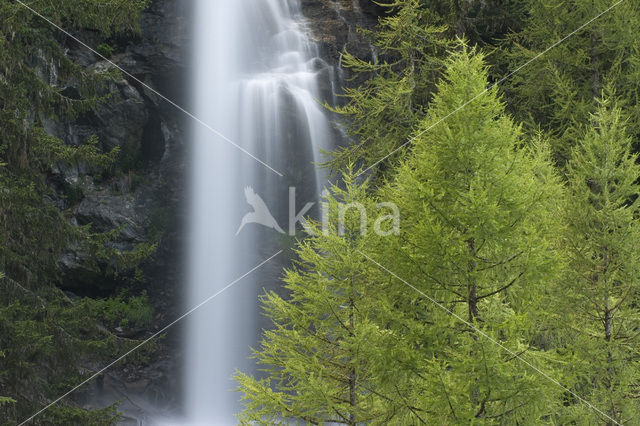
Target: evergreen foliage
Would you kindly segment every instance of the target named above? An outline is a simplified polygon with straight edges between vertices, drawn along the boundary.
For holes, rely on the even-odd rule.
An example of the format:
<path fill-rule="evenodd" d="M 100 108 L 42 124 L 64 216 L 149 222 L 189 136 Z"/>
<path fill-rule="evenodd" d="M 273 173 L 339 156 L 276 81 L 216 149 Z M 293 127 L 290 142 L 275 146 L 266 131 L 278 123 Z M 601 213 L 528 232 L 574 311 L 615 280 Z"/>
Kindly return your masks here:
<path fill-rule="evenodd" d="M 630 119 L 628 126 L 631 135 L 640 135 L 639 91 L 637 82 L 640 78 L 640 43 L 635 30 L 640 24 L 640 3 L 632 1 L 623 1 L 533 62 L 516 74 L 505 84 L 507 97 L 515 115 L 533 129 L 541 128 L 551 136 L 556 159 L 563 163 L 570 157 L 571 147 L 582 135 L 574 132 L 597 108 L 597 99 L 606 86 L 616 90 L 624 107 L 628 110 Z M 527 4 L 527 21 L 523 31 L 511 35 L 507 47 L 511 47 L 506 55 L 511 70 L 535 57 L 617 3 L 607 0 L 584 1 L 580 0 L 529 0 Z"/>
<path fill-rule="evenodd" d="M 393 271 L 439 304 L 410 290 L 404 283 L 396 281 L 397 289 L 388 293 L 402 316 L 397 332 L 410 335 L 419 358 L 411 368 L 423 379 L 414 381 L 411 403 L 423 409 L 425 423 L 466 424 L 481 420 L 485 423 L 518 424 L 524 421 L 543 421 L 553 415 L 557 407 L 558 388 L 537 372 L 513 357 L 513 353 L 521 354 L 526 361 L 552 374 L 545 359 L 548 355 L 535 345 L 535 320 L 542 306 L 538 302 L 549 284 L 554 282 L 558 268 L 558 255 L 553 246 L 553 237 L 559 228 L 553 205 L 562 192 L 544 147 L 534 144 L 526 146 L 519 127 L 504 113 L 504 106 L 494 88 L 439 125 L 431 126 L 459 105 L 485 91 L 487 87 L 487 72 L 481 55 L 464 48 L 451 54 L 444 77 L 431 104 L 429 117 L 421 123 L 421 128 L 432 128 L 415 140 L 411 155 L 398 169 L 383 197 L 397 204 L 404 220 L 399 240 L 385 238 L 376 257 L 382 265 L 393 265 Z"/>
<path fill-rule="evenodd" d="M 494 47 L 501 44 L 502 39 L 523 26 L 526 16 L 526 4 L 525 0 L 493 1 L 395 0 L 377 3 L 386 9 L 375 31 L 360 29 L 361 34 L 370 42 L 375 53 L 371 59 L 363 59 L 346 52 L 342 58 L 342 66 L 352 74 L 354 79 L 366 81 L 357 87 L 347 87 L 344 94 L 346 105 L 330 109 L 342 116 L 348 132 L 358 142 L 332 153 L 332 158 L 326 165 L 339 173 L 350 162 L 361 162 L 366 168 L 375 164 L 374 170 L 384 175 L 386 169 L 404 154 L 403 150 L 395 151 L 412 138 L 417 125 L 426 115 L 435 87 L 435 83 L 441 75 L 447 53 L 452 47 L 460 48 L 460 40 L 468 40 L 471 44 Z M 505 66 L 501 55 L 497 55 L 496 63 Z M 379 164 L 378 161 L 390 153 L 394 153 Z"/>
<path fill-rule="evenodd" d="M 109 319 L 119 324 L 130 316 L 130 305 L 119 302 L 85 299 L 72 301 L 54 287 L 41 288 L 37 293 L 30 291 L 11 279 L 5 278 L 0 283 L 2 290 L 0 297 L 0 340 L 5 354 L 0 360 L 0 388 L 2 393 L 10 395 L 16 402 L 0 407 L 0 416 L 7 421 L 22 421 L 51 400 L 60 396 L 92 374 L 90 370 L 77 368 L 82 365 L 91 364 L 99 360 L 113 359 L 139 342 L 118 337 L 106 328 L 111 326 Z M 67 424 L 64 419 L 77 419 L 77 424 L 109 424 L 117 418 L 114 407 L 93 413 L 68 404 L 61 404 L 44 412 L 38 420 L 41 424 Z M 129 361 L 132 366 L 137 365 L 154 348 L 150 347 Z M 139 301 L 131 306 L 139 305 Z"/>
<path fill-rule="evenodd" d="M 266 377 L 259 379 L 238 375 L 247 406 L 240 419 L 248 423 L 272 424 L 299 420 L 320 424 L 597 424 L 633 424 L 638 416 L 639 289 L 638 212 L 637 101 L 635 79 L 637 40 L 632 35 L 637 6 L 629 3 L 568 40 L 566 45 L 543 56 L 499 94 L 500 87 L 491 87 L 486 56 L 459 40 L 453 44 L 437 38 L 439 48 L 450 47 L 447 60 L 441 51 L 431 51 L 437 65 L 430 76 L 441 81 L 424 80 L 414 86 L 426 88 L 421 92 L 398 91 L 398 78 L 412 62 L 396 62 L 392 73 L 373 72 L 366 63 L 348 57 L 355 70 L 373 74 L 361 87 L 348 92 L 350 104 L 337 111 L 352 119 L 349 130 L 361 143 L 337 153 L 331 165 L 342 171 L 351 160 L 371 164 L 416 135 L 409 145 L 379 167 L 373 184 L 355 184 L 351 173 L 345 176 L 346 193 L 359 195 L 330 201 L 359 202 L 370 207 L 383 200 L 395 203 L 402 214 L 401 235 L 381 236 L 357 233 L 346 240 L 336 235 L 316 235 L 299 243 L 300 266 L 285 275 L 291 298 L 270 294 L 263 300 L 273 324 L 256 356 Z M 544 2 L 519 2 L 516 9 L 528 27 L 505 40 L 497 61 L 510 57 L 514 69 L 612 4 Z M 402 20 L 403 16 L 430 16 L 430 23 L 446 22 L 435 5 L 398 1 L 393 6 L 414 15 L 393 14 L 381 20 L 380 46 L 391 32 L 389 17 L 421 31 L 420 20 Z M 349 282 L 356 282 L 356 320 L 351 329 L 333 315 L 349 308 Z M 357 352 L 335 352 L 345 346 L 369 329 Z M 421 101 L 419 110 L 389 93 Z M 391 112 L 404 121 L 396 123 L 377 113 Z M 433 46 L 433 39 L 424 39 L 415 49 Z M 349 265 L 347 276 L 329 273 Z M 452 29 L 438 28 L 439 38 Z M 506 111 L 525 122 L 521 127 Z M 375 304 L 366 300 L 375 292 Z M 345 398 L 350 389 L 355 398 Z"/>
<path fill-rule="evenodd" d="M 377 374 L 385 354 L 381 352 L 380 341 L 391 338 L 377 326 L 375 315 L 380 296 L 367 277 L 367 262 L 360 252 L 367 245 L 367 236 L 361 234 L 360 213 L 356 210 L 348 211 L 342 230 L 338 220 L 342 206 L 365 201 L 366 186 L 356 186 L 352 175 L 346 175 L 346 191 L 335 187 L 326 200 L 331 221 L 327 230 L 317 223 L 311 223 L 314 235 L 301 242 L 297 249 L 299 260 L 294 268 L 285 272 L 284 281 L 289 297 L 285 299 L 273 291 L 263 297 L 266 314 L 276 324 L 273 330 L 266 331 L 260 349 L 255 352 L 258 363 L 264 367 L 265 379 L 257 379 L 240 373 L 237 378 L 248 408 L 240 417 L 241 424 L 288 424 L 299 419 L 312 424 L 387 424 L 402 415 L 394 410 L 397 404 L 392 382 L 381 381 Z"/>
<path fill-rule="evenodd" d="M 506 424 L 636 424 L 639 417 L 640 239 L 639 91 L 639 2 L 624 1 L 577 32 L 571 33 L 616 2 L 608 0 L 387 0 L 377 29 L 360 31 L 374 46 L 370 59 L 346 53 L 342 63 L 361 84 L 344 90 L 345 104 L 335 107 L 354 143 L 335 152 L 327 165 L 342 179 L 327 198 L 328 226 L 310 220 L 311 234 L 297 243 L 297 261 L 284 274 L 283 292 L 268 292 L 261 300 L 272 323 L 254 354 L 261 369 L 255 377 L 240 372 L 236 375 L 246 408 L 238 417 L 242 424 Z M 0 0 L 0 424 L 19 422 L 90 375 L 92 363 L 122 353 L 137 343 L 114 333 L 121 328 L 145 328 L 153 316 L 145 293 L 136 292 L 141 263 L 155 251 L 155 244 L 143 244 L 125 252 L 112 245 L 122 228 L 102 233 L 70 224 L 48 181 L 53 171 L 79 165 L 106 179 L 115 169 L 132 167 L 136 153 L 105 152 L 95 135 L 79 146 L 70 146 L 46 132 L 47 121 L 81 116 L 108 98 L 108 80 L 121 77 L 115 70 L 87 69 L 69 55 L 70 40 L 15 1 Z M 108 41 L 117 34 L 135 33 L 145 0 L 31 0 L 28 5 L 68 30 L 91 35 L 100 53 L 110 57 L 118 52 Z M 123 290 L 105 299 L 71 298 L 58 288 L 64 284 L 58 261 L 70 247 L 90 254 L 90 267 L 102 269 L 106 277 L 131 276 Z M 118 419 L 117 406 L 89 412 L 68 401 L 50 408 L 36 421 L 41 424 L 114 424 Z M 380 202 L 393 202 L 401 211 L 401 231 L 378 236 L 373 221 Z M 157 242 L 168 211 L 156 211 L 146 228 Z M 353 167 L 363 169 L 375 164 L 370 181 L 357 180 Z M 76 186 L 66 195 L 69 206 L 82 200 L 82 189 Z M 133 368 L 146 361 L 152 345 L 129 360 Z M 516 73 L 497 88 L 490 83 L 516 69 Z M 362 228 L 362 213 L 370 218 Z"/>
<path fill-rule="evenodd" d="M 591 118 L 593 125 L 575 131 L 584 135 L 578 140 L 568 165 L 569 195 L 565 212 L 567 225 L 564 240 L 568 264 L 556 310 L 565 325 L 571 325 L 566 331 L 566 344 L 560 349 L 566 358 L 569 379 L 575 392 L 600 405 L 607 415 L 621 424 L 630 424 L 640 417 L 639 395 L 640 366 L 637 354 L 640 343 L 638 332 L 640 322 L 638 277 L 640 273 L 640 227 L 638 221 L 640 210 L 640 193 L 638 156 L 631 151 L 632 140 L 627 133 L 627 120 L 610 96 L 598 101 L 598 108 Z M 567 407 L 567 419 L 584 423 L 597 423 L 604 420 L 586 406 L 572 402 Z"/>
<path fill-rule="evenodd" d="M 447 33 L 450 38 L 465 38 L 473 45 L 483 46 L 487 45 L 491 46 L 509 34 L 520 30 L 524 22 L 527 0 L 421 0 L 421 7 L 424 13 L 432 15 L 436 21 L 446 25 L 448 29 Z"/>
<path fill-rule="evenodd" d="M 56 264 L 62 253 L 71 243 L 91 245 L 88 229 L 72 228 L 62 214 L 48 199 L 53 195 L 47 183 L 47 177 L 53 166 L 62 167 L 78 164 L 87 164 L 99 173 L 117 158 L 118 150 L 107 153 L 100 152 L 97 138 L 93 137 L 80 147 L 71 147 L 46 133 L 44 127 L 46 120 L 64 116 L 73 117 L 90 109 L 109 96 L 103 89 L 105 80 L 117 76 L 112 72 L 88 72 L 66 54 L 63 43 L 58 41 L 59 31 L 18 3 L 2 1 L 0 7 L 0 108 L 0 161 L 6 166 L 0 169 L 0 187 L 5 188 L 0 193 L 0 268 L 13 279 L 30 288 L 56 277 Z M 117 31 L 137 30 L 137 14 L 147 2 L 142 0 L 108 2 L 97 0 L 87 0 L 81 5 L 76 2 L 60 1 L 54 2 L 36 1 L 28 4 L 55 23 L 73 29 L 92 29 L 106 37 Z"/>
<path fill-rule="evenodd" d="M 89 71 L 69 56 L 67 43 L 73 43 L 50 24 L 16 2 L 3 0 L 0 4 L 0 271 L 7 276 L 0 280 L 0 391 L 0 417 L 3 423 L 20 421 L 82 380 L 87 373 L 78 367 L 111 357 L 134 343 L 115 336 L 99 323 L 102 318 L 90 307 L 105 302 L 69 299 L 55 286 L 63 281 L 58 264 L 63 253 L 71 247 L 91 253 L 93 261 L 111 265 L 115 273 L 133 269 L 154 250 L 152 245 L 139 246 L 129 253 L 110 248 L 109 243 L 121 230 L 105 234 L 93 234 L 89 227 L 72 227 L 66 216 L 52 201 L 56 197 L 48 179 L 53 170 L 81 164 L 98 175 L 117 160 L 119 151 L 103 152 L 96 137 L 91 137 L 81 146 L 70 146 L 45 132 L 46 121 L 80 116 L 109 97 L 105 82 L 119 75 L 112 71 Z M 147 0 L 115 0 L 49 1 L 37 0 L 28 2 L 29 6 L 58 25 L 72 31 L 88 31 L 103 39 L 119 33 L 137 31 L 139 15 Z M 37 420 L 42 424 L 110 424 L 117 419 L 114 408 L 90 412 L 61 402 Z M 110 313 L 113 319 L 131 317 L 129 305 L 120 299 Z M 136 300 L 135 309 L 148 309 L 143 300 Z"/>
<path fill-rule="evenodd" d="M 345 106 L 330 109 L 345 117 L 348 133 L 359 142 L 335 152 L 327 165 L 338 173 L 349 164 L 360 161 L 368 166 L 392 152 L 409 138 L 415 125 L 424 114 L 434 88 L 434 83 L 442 69 L 442 59 L 451 43 L 443 36 L 447 27 L 434 25 L 432 18 L 420 8 L 419 0 L 397 0 L 382 5 L 394 13 L 380 18 L 379 28 L 372 32 L 362 31 L 376 48 L 378 54 L 370 61 L 359 58 L 347 52 L 343 55 L 342 64 L 359 78 L 367 78 L 366 82 L 357 88 L 346 88 L 344 96 L 347 101 Z M 384 170 L 385 166 L 399 156 L 394 155 L 377 168 Z"/>

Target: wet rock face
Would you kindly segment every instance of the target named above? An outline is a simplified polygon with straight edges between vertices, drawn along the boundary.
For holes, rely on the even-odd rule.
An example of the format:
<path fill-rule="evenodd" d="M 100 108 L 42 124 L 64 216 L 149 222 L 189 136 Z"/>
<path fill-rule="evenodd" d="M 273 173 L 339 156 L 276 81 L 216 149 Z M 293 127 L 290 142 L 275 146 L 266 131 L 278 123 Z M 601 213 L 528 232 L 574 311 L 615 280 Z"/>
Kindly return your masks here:
<path fill-rule="evenodd" d="M 142 265 L 144 282 L 136 286 L 146 290 L 155 312 L 151 326 L 134 337 L 143 338 L 160 329 L 178 316 L 183 308 L 181 301 L 182 226 L 186 202 L 184 191 L 187 155 L 186 130 L 190 125 L 189 119 L 154 90 L 178 105 L 188 108 L 185 85 L 189 64 L 188 55 L 191 32 L 188 26 L 191 0 L 152 0 L 142 16 L 141 33 L 108 41 L 116 52 L 109 59 L 135 77 L 122 74 L 122 78 L 107 84 L 102 90 L 110 97 L 95 109 L 72 120 L 46 121 L 45 126 L 48 132 L 70 145 L 83 145 L 95 134 L 98 138 L 100 147 L 105 153 L 117 147 L 120 152 L 116 172 L 107 176 L 97 175 L 82 164 L 54 166 L 49 181 L 56 195 L 52 201 L 62 209 L 66 210 L 71 223 L 78 226 L 89 226 L 93 232 L 104 232 L 121 228 L 119 235 L 108 245 L 123 251 L 132 250 L 139 243 L 157 243 L 158 247 L 152 258 Z M 179 343 L 173 341 L 173 333 L 159 344 L 148 365 L 132 374 L 119 368 L 112 369 L 100 383 L 87 393 L 88 406 L 95 408 L 108 405 L 125 397 L 129 401 L 150 401 L 169 408 L 177 402 L 179 385 L 175 379 L 179 361 Z M 89 253 L 72 246 L 59 262 L 63 275 L 61 287 L 71 295 L 104 297 L 115 293 L 123 284 L 123 277 L 108 278 L 103 265 L 87 262 Z M 88 70 L 110 70 L 114 65 L 83 47 L 68 43 L 68 55 Z M 91 46 L 99 45 L 95 35 L 88 33 L 77 36 Z M 78 96 L 78 89 L 71 84 L 63 89 L 67 95 Z M 121 408 L 128 413 L 140 412 L 134 402 Z M 55 75 L 57 70 L 42 66 L 43 76 Z M 124 330 L 109 330 L 119 336 Z"/>
<path fill-rule="evenodd" d="M 357 27 L 368 28 L 373 28 L 377 22 L 377 18 L 381 12 L 380 7 L 370 0 L 301 0 L 302 10 L 309 23 L 311 36 L 320 48 L 323 58 L 333 65 L 339 65 L 340 57 L 345 50 L 361 58 L 368 58 L 371 54 L 370 46 L 357 32 Z"/>
<path fill-rule="evenodd" d="M 152 88 L 181 106 L 187 101 L 182 83 L 189 63 L 186 53 L 190 42 L 188 24 L 188 0 L 154 0 L 142 15 L 141 34 L 113 41 L 117 52 L 109 59 L 136 78 L 123 74 L 121 79 L 109 83 L 102 90 L 110 95 L 108 100 L 74 120 L 46 121 L 47 131 L 74 146 L 85 144 L 92 135 L 97 135 L 101 149 L 106 152 L 119 148 L 118 173 L 105 179 L 96 179 L 82 164 L 55 169 L 50 182 L 61 198 L 53 201 L 62 208 L 71 210 L 71 222 L 78 225 L 90 225 L 94 232 L 105 232 L 122 226 L 122 231 L 112 245 L 123 250 L 129 250 L 139 243 L 155 241 L 158 228 L 153 222 L 159 211 L 171 212 L 163 222 L 163 237 L 159 239 L 159 247 L 154 259 L 146 265 L 147 281 L 154 284 L 148 289 L 151 297 L 157 292 L 176 287 L 178 262 L 166 262 L 168 256 L 179 257 L 174 248 L 180 246 L 175 239 L 179 237 L 180 213 L 184 204 L 185 135 L 186 121 L 184 115 L 155 93 Z M 84 266 L 87 253 L 70 251 L 61 260 L 60 265 L 64 273 L 64 289 L 81 294 L 92 295 L 95 283 L 99 281 L 102 291 L 119 286 L 119 282 L 106 283 L 101 270 L 89 270 Z M 111 69 L 115 66 L 82 46 L 70 44 L 68 55 L 90 71 Z M 79 91 L 72 85 L 62 89 L 70 96 Z M 79 37 L 95 47 L 90 33 Z M 55 70 L 45 69 L 47 73 L 55 74 Z M 75 195 L 69 198 L 70 187 Z"/>
<path fill-rule="evenodd" d="M 341 58 L 345 51 L 357 57 L 369 61 L 373 60 L 374 50 L 367 39 L 360 33 L 358 29 L 373 29 L 377 24 L 379 18 L 384 13 L 384 9 L 372 0 L 301 0 L 302 10 L 308 22 L 310 35 L 319 48 L 321 57 L 337 71 L 340 78 L 339 86 L 345 85 L 354 87 L 364 82 L 361 76 L 355 76 L 348 70 L 341 69 Z M 335 91 L 340 92 L 338 87 Z"/>
<path fill-rule="evenodd" d="M 372 17 L 376 18 L 383 15 L 386 9 L 373 1 L 374 0 L 358 0 L 361 10 L 366 14 Z"/>
<path fill-rule="evenodd" d="M 93 134 L 98 136 L 100 147 L 106 152 L 117 147 L 120 151 L 119 166 L 123 172 L 117 176 L 97 183 L 82 164 L 55 170 L 51 182 L 61 196 L 54 203 L 72 212 L 72 221 L 80 225 L 91 224 L 96 233 L 124 225 L 122 235 L 114 243 L 119 247 L 130 247 L 135 243 L 150 241 L 147 232 L 149 222 L 159 209 L 171 210 L 175 216 L 158 251 L 171 257 L 171 247 L 179 247 L 177 227 L 184 204 L 185 134 L 188 118 L 150 88 L 154 89 L 175 103 L 188 108 L 187 89 L 190 39 L 189 16 L 191 0 L 153 0 L 142 16 L 140 34 L 113 41 L 117 53 L 109 59 L 135 77 L 123 75 L 121 79 L 109 83 L 103 90 L 111 95 L 105 103 L 73 120 L 46 121 L 45 126 L 50 133 L 75 146 L 85 144 Z M 373 28 L 382 9 L 371 0 L 301 0 L 311 35 L 318 45 L 323 59 L 338 70 L 342 53 L 346 50 L 364 59 L 372 57 L 371 47 L 357 32 L 358 27 Z M 91 285 L 98 276 L 88 276 L 81 266 L 84 254 L 69 252 L 61 262 L 69 290 L 89 294 Z M 68 55 L 89 70 L 112 70 L 113 65 L 87 49 L 70 43 Z M 150 274 L 166 281 L 167 274 L 161 271 L 168 266 L 161 255 L 159 260 L 149 266 Z M 55 81 L 56 70 L 43 63 L 42 74 Z M 94 46 L 98 44 L 94 34 L 80 34 L 80 38 Z M 78 89 L 72 85 L 61 89 L 69 96 L 78 96 Z M 71 186 L 78 196 L 68 197 L 68 191 Z"/>
<path fill-rule="evenodd" d="M 72 185 L 80 195 L 71 203 L 64 193 L 56 202 L 73 213 L 72 220 L 81 225 L 91 224 L 96 233 L 123 225 L 123 232 L 114 245 L 125 248 L 136 243 L 150 241 L 146 230 L 159 209 L 172 211 L 173 218 L 159 249 L 156 262 L 148 266 L 152 279 L 158 278 L 166 282 L 169 275 L 176 279 L 177 270 L 170 274 L 164 272 L 168 263 L 177 268 L 178 261 L 164 262 L 171 256 L 180 257 L 173 247 L 181 247 L 180 241 L 172 240 L 180 235 L 177 225 L 184 207 L 185 136 L 189 118 L 156 93 L 150 87 L 177 104 L 188 108 L 187 88 L 191 31 L 189 27 L 190 0 L 153 0 L 141 18 L 141 34 L 114 41 L 117 53 L 110 59 L 136 78 L 125 75 L 121 79 L 110 83 L 103 89 L 111 95 L 108 101 L 73 121 L 46 122 L 47 130 L 71 145 L 82 145 L 93 135 L 97 135 L 102 149 L 107 152 L 116 147 L 120 150 L 119 168 L 124 172 L 105 181 L 96 182 L 81 165 L 59 170 L 52 178 L 57 187 L 68 190 Z M 371 46 L 356 32 L 358 27 L 373 28 L 382 9 L 371 0 L 301 0 L 312 38 L 317 42 L 323 60 L 338 70 L 342 53 L 346 51 L 368 60 L 372 54 Z M 82 253 L 69 253 L 62 261 L 70 291 L 89 293 L 94 277 L 88 278 L 87 273 L 77 266 L 82 264 Z M 69 55 L 90 70 L 108 70 L 114 66 L 80 45 L 69 45 Z M 77 93 L 77 89 L 73 86 L 62 89 L 70 94 Z M 96 45 L 88 34 L 82 36 L 91 45 Z M 46 73 L 55 74 L 55 70 L 45 69 Z M 338 88 L 326 88 L 332 92 Z"/>

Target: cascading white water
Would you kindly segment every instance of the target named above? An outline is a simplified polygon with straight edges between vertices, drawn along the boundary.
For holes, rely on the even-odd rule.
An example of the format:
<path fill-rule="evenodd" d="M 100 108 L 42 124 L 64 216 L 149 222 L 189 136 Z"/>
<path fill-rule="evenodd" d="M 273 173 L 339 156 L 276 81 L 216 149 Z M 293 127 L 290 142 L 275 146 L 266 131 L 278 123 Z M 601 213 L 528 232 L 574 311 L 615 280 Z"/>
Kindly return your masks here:
<path fill-rule="evenodd" d="M 319 83 L 329 75 L 319 59 L 315 45 L 306 37 L 298 0 L 195 0 L 195 39 L 192 86 L 193 112 L 200 119 L 284 175 L 280 177 L 200 124 L 194 123 L 193 134 L 192 194 L 188 272 L 188 306 L 194 306 L 211 296 L 278 250 L 277 233 L 254 224 L 248 225 L 236 236 L 242 215 L 251 210 L 244 199 L 244 188 L 249 185 L 268 203 L 283 229 L 289 229 L 282 214 L 287 208 L 288 186 L 304 187 L 313 197 L 323 179 L 311 163 L 319 160 L 320 150 L 330 148 L 331 130 L 325 113 L 317 100 L 321 98 Z M 188 320 L 185 362 L 185 414 L 190 424 L 235 424 L 234 416 L 240 407 L 231 377 L 237 369 L 252 372 L 249 346 L 254 346 L 259 332 L 259 296 L 263 283 L 275 279 L 264 275 L 263 269 L 243 279 L 194 313 Z"/>

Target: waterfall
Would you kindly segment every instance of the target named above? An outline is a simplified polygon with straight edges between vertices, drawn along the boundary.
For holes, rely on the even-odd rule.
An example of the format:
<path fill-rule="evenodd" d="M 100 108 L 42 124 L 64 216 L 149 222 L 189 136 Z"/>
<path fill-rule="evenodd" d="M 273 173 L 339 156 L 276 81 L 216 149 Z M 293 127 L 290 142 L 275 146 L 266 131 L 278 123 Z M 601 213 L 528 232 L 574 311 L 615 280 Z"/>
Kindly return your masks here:
<path fill-rule="evenodd" d="M 278 232 L 253 224 L 246 225 L 236 236 L 243 215 L 251 210 L 245 199 L 244 187 L 250 187 L 265 200 L 282 229 L 288 230 L 288 195 L 290 186 L 296 186 L 298 196 L 314 202 L 324 178 L 312 163 L 320 160 L 320 150 L 331 148 L 332 131 L 319 100 L 330 83 L 331 70 L 319 58 L 316 46 L 307 38 L 298 0 L 195 0 L 192 93 L 192 109 L 195 116 L 227 138 L 225 140 L 200 123 L 194 122 L 191 176 L 191 211 L 189 221 L 188 280 L 187 307 L 195 306 L 232 282 L 278 250 Z M 278 278 L 279 270 L 272 265 L 249 275 L 191 315 L 187 322 L 187 340 L 185 348 L 185 389 L 184 410 L 189 424 L 235 424 L 234 415 L 240 410 L 239 395 L 233 390 L 236 386 L 231 377 L 237 369 L 250 373 L 255 369 L 248 357 L 260 334 L 260 308 L 258 299 L 263 287 Z M 280 176 L 231 144 L 229 139 L 283 175 Z"/>

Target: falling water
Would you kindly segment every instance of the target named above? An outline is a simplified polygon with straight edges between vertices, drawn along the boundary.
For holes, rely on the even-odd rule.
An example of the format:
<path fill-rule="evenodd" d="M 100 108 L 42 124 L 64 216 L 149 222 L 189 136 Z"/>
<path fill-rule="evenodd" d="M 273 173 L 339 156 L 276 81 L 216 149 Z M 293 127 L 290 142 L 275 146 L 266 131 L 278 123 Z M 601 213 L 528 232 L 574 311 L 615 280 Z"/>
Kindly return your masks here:
<path fill-rule="evenodd" d="M 315 45 L 307 38 L 298 0 L 195 0 L 195 40 L 192 85 L 193 111 L 196 116 L 228 139 L 224 139 L 200 123 L 194 123 L 193 133 L 192 192 L 190 230 L 188 306 L 194 306 L 216 293 L 278 250 L 278 232 L 250 223 L 236 235 L 242 216 L 251 210 L 244 197 L 244 188 L 249 186 L 264 199 L 284 230 L 288 229 L 287 217 L 289 185 L 298 187 L 298 196 L 315 197 L 323 180 L 313 163 L 319 161 L 320 150 L 330 148 L 331 132 L 325 113 L 317 100 L 322 98 L 322 84 L 329 84 L 330 69 L 319 59 Z M 185 361 L 185 413 L 191 424 L 235 424 L 234 414 L 241 410 L 231 377 L 236 370 L 253 371 L 249 347 L 255 345 L 260 330 L 258 297 L 263 286 L 277 277 L 277 268 L 267 266 L 247 276 L 194 313 L 189 319 Z M 232 145 L 229 140 L 266 163 L 271 170 Z"/>

